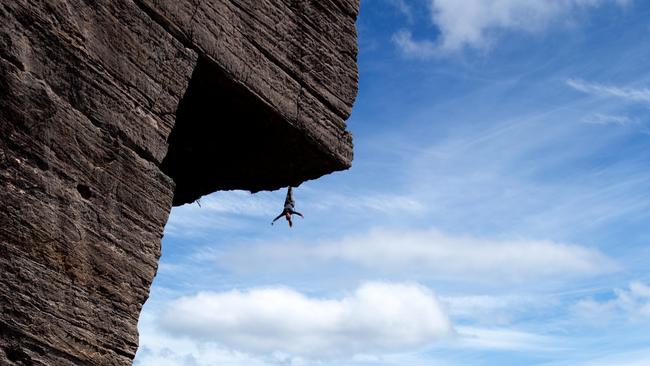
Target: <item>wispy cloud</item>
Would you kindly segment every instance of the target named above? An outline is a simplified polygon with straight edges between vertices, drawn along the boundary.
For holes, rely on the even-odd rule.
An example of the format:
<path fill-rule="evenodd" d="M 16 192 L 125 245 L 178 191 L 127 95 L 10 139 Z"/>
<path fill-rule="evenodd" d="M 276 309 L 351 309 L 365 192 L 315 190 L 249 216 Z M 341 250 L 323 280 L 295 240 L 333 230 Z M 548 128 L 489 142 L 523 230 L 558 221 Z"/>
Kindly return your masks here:
<path fill-rule="evenodd" d="M 415 197 L 399 193 L 393 194 L 373 194 L 358 196 L 360 195 L 344 195 L 332 192 L 317 192 L 319 199 L 314 201 L 314 203 L 308 203 L 309 206 L 317 210 L 333 210 L 351 212 L 360 212 L 369 213 L 373 212 L 382 213 L 391 213 L 395 214 L 402 213 L 420 213 L 426 211 L 426 206 L 419 200 Z"/>
<path fill-rule="evenodd" d="M 408 149 L 404 154 L 404 175 L 408 191 L 413 192 L 428 209 L 427 216 L 436 226 L 448 231 L 471 232 L 478 236 L 487 230 L 497 234 L 512 233 L 558 240 L 564 240 L 566 233 L 581 230 L 591 230 L 610 221 L 631 215 L 645 216 L 649 204 L 646 187 L 650 179 L 643 156 L 625 155 L 625 150 L 633 146 L 620 145 L 629 131 L 622 129 L 615 134 L 598 133 L 584 124 L 570 122 L 581 119 L 581 105 L 570 104 L 565 108 L 539 110 L 539 113 L 522 113 L 513 106 L 508 118 L 498 122 L 489 120 L 491 111 L 485 111 L 486 119 L 476 118 L 473 113 L 461 113 L 456 119 L 467 119 L 471 128 L 464 128 L 462 124 L 448 132 L 444 139 L 431 143 L 425 142 L 419 150 L 414 137 L 402 143 Z M 453 106 L 459 110 L 481 102 L 471 99 Z M 604 152 L 620 151 L 612 157 Z M 443 114 L 436 114 L 434 118 L 444 118 Z"/>
<path fill-rule="evenodd" d="M 459 336 L 459 341 L 458 345 L 462 347 L 499 350 L 531 351 L 535 350 L 542 351 L 546 351 L 560 348 L 559 342 L 556 338 L 513 329 L 486 328 L 468 327 L 460 326 L 456 328 Z"/>
<path fill-rule="evenodd" d="M 386 0 L 389 4 L 395 7 L 400 13 L 406 17 L 408 21 L 413 21 L 413 16 L 414 16 L 412 7 L 409 4 L 406 0 Z"/>
<path fill-rule="evenodd" d="M 614 289 L 614 298 L 607 300 L 585 299 L 578 302 L 573 308 L 573 310 L 577 316 L 593 320 L 600 324 L 615 319 L 622 319 L 628 321 L 650 321 L 650 286 L 641 282 L 632 282 L 627 289 Z"/>
<path fill-rule="evenodd" d="M 518 295 L 476 295 L 454 296 L 445 296 L 441 297 L 441 301 L 446 307 L 451 317 L 454 321 L 459 321 L 464 323 L 479 324 L 487 326 L 503 326 L 510 325 L 524 317 L 529 316 L 531 312 L 539 314 L 558 305 L 559 300 L 551 296 L 527 295 L 520 294 Z"/>
<path fill-rule="evenodd" d="M 650 103 L 650 89 L 646 88 L 633 88 L 593 83 L 588 82 L 578 79 L 567 79 L 566 84 L 572 88 L 581 92 L 598 96 L 619 98 L 631 102 Z"/>
<path fill-rule="evenodd" d="M 576 12 L 610 3 L 626 7 L 632 1 L 610 0 L 535 0 L 531 1 L 511 0 L 429 0 L 432 22 L 437 26 L 440 33 L 435 41 L 423 40 L 415 41 L 408 31 L 402 31 L 396 34 L 393 40 L 406 55 L 422 57 L 429 57 L 456 52 L 467 48 L 482 49 L 487 49 L 496 42 L 502 33 L 509 31 L 522 31 L 532 33 L 543 31 L 574 17 Z"/>
<path fill-rule="evenodd" d="M 267 356 L 279 352 L 295 357 L 324 358 L 350 357 L 360 353 L 387 353 L 416 348 L 452 334 L 451 324 L 434 294 L 421 285 L 373 282 L 362 285 L 353 293 L 339 299 L 310 297 L 288 288 L 257 288 L 245 291 L 234 291 L 215 293 L 204 292 L 197 295 L 179 299 L 169 304 L 161 319 L 162 327 L 173 334 L 186 336 L 196 340 L 216 342 L 233 349 Z"/>
<path fill-rule="evenodd" d="M 403 29 L 393 35 L 392 40 L 403 54 L 410 57 L 419 58 L 430 58 L 441 54 L 441 51 L 436 43 L 429 40 L 415 40 L 410 31 Z"/>
<path fill-rule="evenodd" d="M 419 231 L 373 230 L 365 234 L 345 237 L 339 240 L 320 243 L 290 244 L 261 244 L 236 248 L 232 250 L 220 252 L 214 255 L 222 267 L 244 272 L 257 271 L 296 271 L 313 270 L 333 265 L 344 265 L 378 274 L 401 274 L 431 278 L 500 283 L 520 283 L 535 279 L 551 279 L 559 277 L 591 276 L 614 271 L 617 267 L 614 262 L 598 251 L 575 245 L 548 241 L 520 240 L 488 240 L 465 236 L 446 235 L 435 230 Z"/>
<path fill-rule="evenodd" d="M 282 205 L 283 199 L 278 192 L 262 192 L 254 194 L 244 191 L 222 191 L 203 197 L 197 202 L 173 208 L 165 229 L 165 235 L 190 237 L 200 235 L 212 230 L 219 229 L 242 230 L 246 224 L 240 219 L 245 218 L 267 218 L 275 216 Z"/>
<path fill-rule="evenodd" d="M 576 361 L 574 360 L 570 361 L 552 362 L 544 365 L 553 366 L 609 366 L 613 365 L 620 366 L 647 366 L 650 359 L 650 348 L 643 348 L 628 350 L 625 352 L 608 352 L 598 357 L 588 356 L 582 358 L 587 360 Z"/>
<path fill-rule="evenodd" d="M 638 123 L 637 119 L 626 116 L 614 115 L 596 113 L 586 117 L 582 121 L 587 124 L 606 125 L 618 125 L 620 126 Z"/>

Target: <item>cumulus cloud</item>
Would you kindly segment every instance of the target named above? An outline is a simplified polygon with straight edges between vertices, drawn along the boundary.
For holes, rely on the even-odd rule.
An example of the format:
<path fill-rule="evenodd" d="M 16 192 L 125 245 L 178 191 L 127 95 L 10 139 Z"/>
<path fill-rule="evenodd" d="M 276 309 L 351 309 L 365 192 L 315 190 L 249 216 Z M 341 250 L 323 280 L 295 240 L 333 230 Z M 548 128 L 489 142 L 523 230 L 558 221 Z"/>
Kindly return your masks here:
<path fill-rule="evenodd" d="M 617 266 L 614 262 L 596 250 L 577 245 L 545 241 L 523 240 L 488 240 L 465 236 L 447 235 L 436 230 L 408 231 L 373 230 L 365 234 L 345 237 L 340 240 L 320 243 L 261 244 L 235 248 L 215 253 L 213 258 L 223 267 L 239 271 L 253 271 L 268 270 L 287 271 L 308 270 L 312 272 L 320 266 L 326 267 L 347 265 L 359 269 L 365 269 L 376 274 L 395 274 L 464 281 L 492 282 L 510 284 L 533 280 L 597 275 L 615 270 Z"/>
<path fill-rule="evenodd" d="M 630 321 L 646 321 L 650 320 L 650 286 L 641 282 L 632 282 L 627 289 L 614 289 L 614 298 L 607 300 L 584 299 L 578 302 L 573 309 L 578 316 L 599 322 L 605 322 L 611 320 L 623 318 Z"/>
<path fill-rule="evenodd" d="M 623 6 L 627 5 L 632 1 L 626 0 L 529 0 L 525 1 L 517 0 L 430 0 L 431 20 L 438 28 L 440 33 L 435 43 L 427 40 L 415 41 L 408 32 L 400 32 L 393 39 L 398 46 L 408 55 L 425 57 L 454 52 L 467 48 L 486 49 L 505 31 L 539 32 L 548 28 L 552 25 L 571 19 L 574 13 L 583 9 L 602 5 L 608 3 L 613 3 Z"/>
<path fill-rule="evenodd" d="M 271 355 L 267 358 L 257 357 L 238 351 L 228 349 L 215 343 L 207 342 L 201 342 L 185 337 L 172 335 L 159 331 L 157 324 L 158 318 L 145 307 L 138 324 L 140 342 L 137 354 L 134 362 L 134 366 L 250 366 L 288 365 L 284 358 L 276 357 L 280 355 Z"/>
<path fill-rule="evenodd" d="M 289 357 L 327 358 L 348 357 L 358 354 L 378 352 L 387 353 L 420 347 L 438 339 L 452 334 L 452 326 L 434 294 L 428 289 L 419 285 L 374 282 L 362 285 L 354 293 L 339 299 L 327 299 L 307 296 L 288 288 L 258 288 L 246 291 L 204 292 L 195 296 L 180 298 L 169 305 L 161 320 L 162 328 L 170 333 L 221 344 L 229 348 L 262 355 L 285 354 Z"/>
<path fill-rule="evenodd" d="M 584 93 L 606 97 L 613 97 L 626 100 L 631 102 L 650 103 L 650 89 L 646 88 L 631 88 L 587 82 L 579 79 L 568 79 L 566 82 L 567 85 L 576 90 Z"/>

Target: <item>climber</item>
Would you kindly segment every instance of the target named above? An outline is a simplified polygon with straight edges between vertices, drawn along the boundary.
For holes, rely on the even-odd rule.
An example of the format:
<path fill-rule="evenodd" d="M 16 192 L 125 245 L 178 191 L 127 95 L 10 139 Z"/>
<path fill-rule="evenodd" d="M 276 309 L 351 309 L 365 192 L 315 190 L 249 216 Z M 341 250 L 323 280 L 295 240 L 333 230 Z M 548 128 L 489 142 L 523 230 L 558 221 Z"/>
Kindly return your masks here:
<path fill-rule="evenodd" d="M 272 221 L 271 226 L 279 219 L 284 215 L 287 221 L 288 221 L 289 227 L 292 227 L 292 219 L 290 215 L 295 214 L 303 218 L 305 217 L 300 213 L 294 210 L 295 206 L 295 202 L 293 198 L 292 189 L 289 185 L 286 197 L 283 211 Z"/>

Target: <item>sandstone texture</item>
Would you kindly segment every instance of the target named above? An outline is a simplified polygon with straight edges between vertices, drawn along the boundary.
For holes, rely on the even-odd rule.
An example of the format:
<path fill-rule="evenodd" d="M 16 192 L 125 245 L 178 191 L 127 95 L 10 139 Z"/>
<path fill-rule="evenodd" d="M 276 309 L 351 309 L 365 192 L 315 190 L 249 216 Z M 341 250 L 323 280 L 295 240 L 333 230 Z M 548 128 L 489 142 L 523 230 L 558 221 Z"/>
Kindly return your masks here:
<path fill-rule="evenodd" d="M 352 140 L 345 127 L 357 90 L 355 21 L 358 11 L 358 0 L 11 0 L 0 2 L 0 250 L 0 365 L 130 365 L 138 347 L 137 320 L 157 268 L 162 234 L 171 206 L 191 202 L 207 193 L 224 189 L 269 190 L 297 184 L 351 166 Z"/>

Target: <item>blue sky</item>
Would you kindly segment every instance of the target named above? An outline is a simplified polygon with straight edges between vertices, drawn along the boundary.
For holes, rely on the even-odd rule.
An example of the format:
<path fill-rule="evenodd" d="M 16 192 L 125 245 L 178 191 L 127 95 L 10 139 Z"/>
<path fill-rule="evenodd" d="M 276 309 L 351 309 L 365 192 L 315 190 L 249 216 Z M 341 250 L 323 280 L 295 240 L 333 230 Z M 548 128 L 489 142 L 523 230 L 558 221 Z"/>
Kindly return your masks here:
<path fill-rule="evenodd" d="M 219 192 L 201 199 L 201 207 L 195 204 L 174 208 L 166 228 L 160 268 L 139 324 L 141 345 L 135 365 L 257 366 L 296 365 L 577 365 L 650 365 L 650 169 L 650 81 L 649 4 L 639 0 L 363 0 L 358 22 L 360 90 L 348 127 L 354 133 L 355 155 L 352 169 L 302 184 L 295 192 L 298 210 L 305 214 L 290 230 L 283 221 L 271 227 L 269 222 L 282 208 L 285 192 Z"/>

